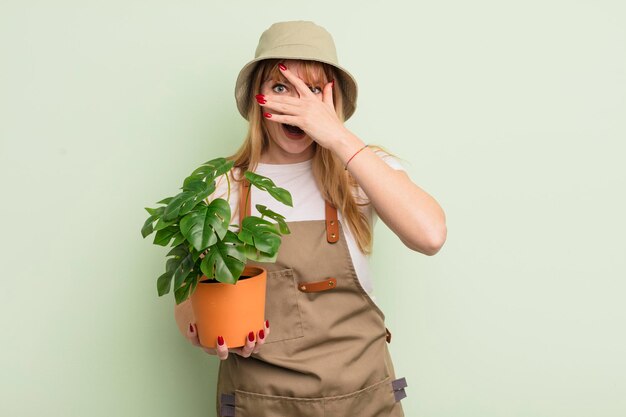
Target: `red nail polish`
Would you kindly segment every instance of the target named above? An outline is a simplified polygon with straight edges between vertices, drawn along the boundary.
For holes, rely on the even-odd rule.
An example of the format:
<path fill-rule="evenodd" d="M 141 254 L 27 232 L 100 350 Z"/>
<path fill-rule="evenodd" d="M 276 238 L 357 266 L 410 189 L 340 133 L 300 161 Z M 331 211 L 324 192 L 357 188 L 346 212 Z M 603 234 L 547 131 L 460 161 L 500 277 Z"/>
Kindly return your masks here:
<path fill-rule="evenodd" d="M 331 88 L 334 87 L 334 82 L 336 81 L 332 80 L 331 83 Z"/>
<path fill-rule="evenodd" d="M 265 96 L 262 94 L 258 94 L 254 97 L 257 99 L 265 99 Z"/>
<path fill-rule="evenodd" d="M 263 117 L 270 118 L 272 117 L 272 114 L 265 112 L 267 113 L 262 114 L 265 116 Z"/>
<path fill-rule="evenodd" d="M 219 346 L 223 346 L 224 344 L 224 340 L 222 336 L 218 336 L 218 344 Z"/>
<path fill-rule="evenodd" d="M 262 328 L 259 333 L 259 337 L 260 339 L 264 339 L 265 337 L 264 331 Z"/>
<path fill-rule="evenodd" d="M 251 342 L 253 342 L 255 339 L 254 333 L 252 332 L 250 332 L 248 336 L 248 340 Z"/>
<path fill-rule="evenodd" d="M 193 334 L 194 328 L 193 330 L 193 326 L 191 323 L 189 326 L 190 333 L 191 331 Z"/>
<path fill-rule="evenodd" d="M 270 326 L 269 322 L 267 319 L 265 323 L 266 328 L 269 328 Z"/>
<path fill-rule="evenodd" d="M 286 66 L 281 63 L 280 62 L 279 67 L 282 71 L 284 71 L 288 68 Z"/>
<path fill-rule="evenodd" d="M 257 97 L 256 99 L 259 104 L 265 104 L 266 102 L 266 100 L 261 98 L 259 98 Z"/>

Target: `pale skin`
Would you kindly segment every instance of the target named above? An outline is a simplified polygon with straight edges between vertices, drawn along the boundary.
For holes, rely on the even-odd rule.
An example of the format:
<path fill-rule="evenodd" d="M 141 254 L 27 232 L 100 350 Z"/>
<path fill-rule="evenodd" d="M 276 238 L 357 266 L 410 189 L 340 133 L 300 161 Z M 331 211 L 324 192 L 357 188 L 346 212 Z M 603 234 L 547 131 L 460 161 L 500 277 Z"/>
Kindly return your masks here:
<path fill-rule="evenodd" d="M 312 158 L 314 153 L 313 142 L 334 152 L 344 164 L 352 157 L 347 168 L 368 197 L 378 216 L 399 238 L 410 249 L 431 256 L 437 253 L 444 244 L 447 234 L 445 213 L 435 199 L 411 181 L 406 172 L 393 169 L 369 148 L 362 149 L 365 144 L 359 137 L 345 127 L 335 112 L 332 95 L 332 81 L 323 86 L 308 86 L 300 76 L 300 62 L 296 60 L 284 60 L 281 69 L 288 83 L 275 80 L 266 80 L 261 87 L 261 94 L 256 102 L 270 116 L 263 118 L 271 137 L 269 148 L 261 155 L 261 162 L 272 164 L 285 164 L 301 162 Z M 230 351 L 245 357 L 259 351 L 269 333 L 269 329 L 264 326 L 262 339 L 257 332 L 253 342 L 246 338 L 246 346 L 229 350 L 225 344 L 216 350 L 204 348 L 209 354 L 215 354 L 221 359 L 225 359 Z M 190 306 L 188 301 L 176 306 L 176 318 L 181 330 L 194 345 L 200 346 Z M 293 138 L 286 135 L 281 123 L 297 126 L 305 132 L 301 137 Z M 183 330 L 183 323 L 190 323 L 191 327 Z"/>

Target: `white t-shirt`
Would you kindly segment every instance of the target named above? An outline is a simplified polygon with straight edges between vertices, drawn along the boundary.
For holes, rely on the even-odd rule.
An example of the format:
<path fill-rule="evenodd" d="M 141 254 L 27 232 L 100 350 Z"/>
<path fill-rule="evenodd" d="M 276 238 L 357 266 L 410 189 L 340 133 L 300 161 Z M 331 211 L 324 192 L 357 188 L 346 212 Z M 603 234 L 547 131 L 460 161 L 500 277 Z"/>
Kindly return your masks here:
<path fill-rule="evenodd" d="M 255 187 L 251 187 L 251 215 L 261 216 L 254 205 L 261 204 L 284 216 L 286 221 L 325 220 L 325 203 L 315 181 L 312 170 L 312 159 L 303 162 L 291 164 L 274 164 L 258 163 L 255 173 L 270 178 L 277 186 L 288 190 L 291 194 L 294 207 L 287 206 L 277 201 L 266 192 L 260 190 Z M 338 218 L 341 223 L 357 276 L 363 288 L 374 301 L 373 282 L 370 276 L 369 257 L 361 252 L 349 226 L 343 220 L 342 214 L 338 210 Z M 238 224 L 239 212 L 238 208 L 239 190 L 238 183 L 231 182 L 230 197 L 229 201 L 231 208 L 231 224 Z M 222 176 L 216 184 L 216 190 L 211 198 L 222 198 L 226 199 L 228 191 L 227 183 Z M 397 170 L 405 170 L 397 159 L 381 151 L 376 151 L 377 155 L 383 159 L 388 165 Z M 365 212 L 373 228 L 378 217 L 371 204 L 359 207 Z M 358 190 L 360 198 L 356 201 L 367 201 L 367 196 L 359 186 Z"/>

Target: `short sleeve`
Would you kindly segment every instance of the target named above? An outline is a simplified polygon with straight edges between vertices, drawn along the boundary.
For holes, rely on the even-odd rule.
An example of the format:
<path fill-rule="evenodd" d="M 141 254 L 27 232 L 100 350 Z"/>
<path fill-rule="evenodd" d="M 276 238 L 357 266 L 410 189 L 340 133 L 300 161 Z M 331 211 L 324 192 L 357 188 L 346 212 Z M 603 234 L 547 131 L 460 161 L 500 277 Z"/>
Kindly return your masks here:
<path fill-rule="evenodd" d="M 400 159 L 386 152 L 381 149 L 375 149 L 374 152 L 384 161 L 391 167 L 396 170 L 399 170 L 406 171 L 406 170 L 402 164 L 401 165 Z"/>

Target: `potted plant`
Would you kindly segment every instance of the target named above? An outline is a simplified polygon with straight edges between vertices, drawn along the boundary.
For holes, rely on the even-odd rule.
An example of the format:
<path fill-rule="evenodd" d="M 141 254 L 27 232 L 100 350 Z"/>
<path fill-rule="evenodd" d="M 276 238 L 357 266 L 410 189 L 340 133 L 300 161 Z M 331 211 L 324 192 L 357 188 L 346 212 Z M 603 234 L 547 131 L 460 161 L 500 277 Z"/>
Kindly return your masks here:
<path fill-rule="evenodd" d="M 231 225 L 230 192 L 231 185 L 229 174 L 235 163 L 224 158 L 216 158 L 203 164 L 184 180 L 181 192 L 175 196 L 166 198 L 156 203 L 159 207 L 146 209 L 150 215 L 140 230 L 144 238 L 156 231 L 153 244 L 174 248 L 167 253 L 166 270 L 157 280 L 157 289 L 159 297 L 169 293 L 173 285 L 176 303 L 180 304 L 190 297 L 195 316 L 201 345 L 214 348 L 217 336 L 222 335 L 229 347 L 244 346 L 245 336 L 251 329 L 261 328 L 265 318 L 265 303 L 266 271 L 259 267 L 246 267 L 246 259 L 261 262 L 275 262 L 281 241 L 281 236 L 290 232 L 283 216 L 262 205 L 255 205 L 262 217 L 247 215 L 240 225 Z M 275 185 L 269 178 L 248 171 L 243 174 L 250 184 L 268 193 L 282 203 L 292 207 L 291 195 L 288 191 Z M 225 176 L 228 186 L 227 199 L 219 198 L 208 200 L 216 188 L 216 180 L 221 176 Z M 230 230 L 231 226 L 236 228 L 237 232 Z"/>

